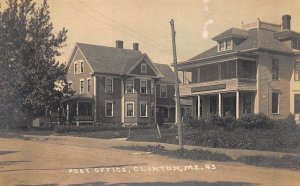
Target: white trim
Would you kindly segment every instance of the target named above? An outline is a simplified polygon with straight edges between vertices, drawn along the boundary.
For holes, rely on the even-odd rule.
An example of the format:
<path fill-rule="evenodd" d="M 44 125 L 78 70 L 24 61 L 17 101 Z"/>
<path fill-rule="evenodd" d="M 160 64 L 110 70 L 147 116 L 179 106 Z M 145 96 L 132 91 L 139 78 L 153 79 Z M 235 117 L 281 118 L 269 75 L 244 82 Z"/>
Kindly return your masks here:
<path fill-rule="evenodd" d="M 86 81 L 87 86 L 86 87 L 87 93 L 93 92 L 91 91 L 92 89 L 91 78 L 87 78 L 87 83 Z M 88 83 L 90 80 L 90 91 L 89 88 L 89 83 Z"/>
<path fill-rule="evenodd" d="M 95 76 L 93 77 L 94 79 L 93 93 L 94 101 L 94 121 L 97 122 L 97 77 Z"/>
<path fill-rule="evenodd" d="M 135 93 L 134 80 L 134 79 L 125 79 L 125 93 L 130 94 L 134 94 Z M 132 81 L 133 92 L 128 92 L 127 89 L 127 81 L 129 81 L 127 80 Z"/>
<path fill-rule="evenodd" d="M 147 64 L 145 63 L 141 63 L 141 74 L 146 74 L 147 76 Z M 143 67 L 145 67 L 145 73 L 143 73 Z"/>
<path fill-rule="evenodd" d="M 80 79 L 79 90 L 80 95 L 81 94 L 85 93 L 85 85 L 84 81 L 86 81 L 84 79 Z M 82 92 L 81 86 L 81 82 L 83 82 L 83 90 Z"/>
<path fill-rule="evenodd" d="M 125 90 L 124 92 L 125 87 L 125 83 L 123 82 L 126 82 L 126 78 L 125 81 L 122 77 L 121 80 L 121 123 L 124 123 L 125 119 L 125 111 L 123 110 L 125 110 L 124 106 L 125 108 L 124 101 L 125 101 L 124 94 Z"/>
<path fill-rule="evenodd" d="M 149 117 L 148 116 L 148 106 L 147 101 L 140 101 L 140 110 L 139 108 L 140 112 L 140 117 L 145 118 Z M 141 110 L 142 112 L 141 108 L 143 108 L 141 106 L 142 104 L 146 104 L 146 115 L 144 116 L 141 115 Z"/>
<path fill-rule="evenodd" d="M 134 102 L 126 102 L 125 105 L 126 105 L 125 112 L 126 113 L 125 116 L 128 117 L 134 117 Z M 133 106 L 133 115 L 132 116 L 128 116 L 127 113 L 128 106 L 127 108 L 128 103 L 129 104 L 132 104 Z"/>
<path fill-rule="evenodd" d="M 105 117 L 114 117 L 114 105 L 112 100 L 105 100 Z M 107 103 L 111 103 L 112 105 L 112 115 L 110 116 L 107 115 Z"/>
<path fill-rule="evenodd" d="M 142 79 L 140 79 L 140 94 L 148 94 L 148 88 L 147 85 L 148 87 L 147 81 L 148 83 L 148 80 Z M 146 93 L 142 93 L 141 89 L 142 91 L 141 87 L 142 88 L 141 84 L 142 86 L 142 81 L 145 81 L 146 83 Z"/>
<path fill-rule="evenodd" d="M 105 77 L 105 92 L 108 93 L 113 93 L 114 92 L 113 89 L 113 82 L 114 78 L 112 77 Z M 106 89 L 106 81 L 107 79 L 111 80 L 111 92 L 108 92 Z"/>
<path fill-rule="evenodd" d="M 160 97 L 162 98 L 167 98 L 167 85 L 165 85 L 161 84 L 160 87 Z M 163 86 L 166 87 L 166 91 L 164 92 L 166 92 L 166 96 L 164 97 L 162 95 L 162 88 Z"/>

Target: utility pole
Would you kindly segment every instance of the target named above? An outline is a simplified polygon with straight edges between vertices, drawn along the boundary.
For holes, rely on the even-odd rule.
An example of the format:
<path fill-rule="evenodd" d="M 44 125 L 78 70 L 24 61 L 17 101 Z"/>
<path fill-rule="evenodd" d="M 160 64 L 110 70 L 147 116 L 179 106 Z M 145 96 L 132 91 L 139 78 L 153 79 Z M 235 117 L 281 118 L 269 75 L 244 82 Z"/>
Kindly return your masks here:
<path fill-rule="evenodd" d="M 175 77 L 175 88 L 176 106 L 176 114 L 175 123 L 176 123 L 178 127 L 178 131 L 179 147 L 181 149 L 183 149 L 183 144 L 182 127 L 181 113 L 180 100 L 179 84 L 178 77 L 177 59 L 176 49 L 175 34 L 176 34 L 174 26 L 174 21 L 172 18 L 170 22 L 172 34 L 172 42 L 173 54 L 173 58 Z"/>

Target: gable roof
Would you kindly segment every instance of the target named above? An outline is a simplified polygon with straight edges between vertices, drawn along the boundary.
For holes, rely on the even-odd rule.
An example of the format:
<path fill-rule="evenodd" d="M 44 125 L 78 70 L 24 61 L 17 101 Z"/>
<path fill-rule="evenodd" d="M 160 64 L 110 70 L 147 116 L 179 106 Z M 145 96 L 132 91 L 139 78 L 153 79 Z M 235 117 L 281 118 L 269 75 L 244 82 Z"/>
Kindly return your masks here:
<path fill-rule="evenodd" d="M 147 61 L 154 70 L 158 77 L 163 77 L 157 68 L 153 65 L 151 59 L 146 55 L 137 50 L 122 49 L 111 47 L 96 45 L 80 43 L 76 43 L 75 47 L 72 53 L 67 67 L 69 67 L 77 50 L 81 52 L 87 62 L 92 68 L 93 72 L 106 74 L 123 75 L 127 74 L 130 69 L 138 63 L 142 61 Z"/>
<path fill-rule="evenodd" d="M 155 63 L 156 68 L 157 67 L 164 77 L 164 78 L 161 79 L 161 82 L 164 82 L 174 84 L 175 82 L 175 75 L 173 71 L 169 65 L 165 64 L 161 64 Z"/>
<path fill-rule="evenodd" d="M 264 29 L 256 28 L 247 31 L 245 30 L 248 34 L 248 37 L 243 40 L 239 45 L 235 46 L 234 46 L 232 50 L 230 50 L 219 52 L 217 46 L 215 46 L 201 53 L 190 59 L 185 62 L 181 62 L 181 64 L 187 62 L 196 60 L 200 60 L 204 58 L 213 57 L 224 54 L 241 52 L 246 50 L 257 49 L 261 49 L 279 52 L 286 53 L 290 53 L 294 52 L 283 43 L 274 37 L 275 32 L 267 30 Z"/>

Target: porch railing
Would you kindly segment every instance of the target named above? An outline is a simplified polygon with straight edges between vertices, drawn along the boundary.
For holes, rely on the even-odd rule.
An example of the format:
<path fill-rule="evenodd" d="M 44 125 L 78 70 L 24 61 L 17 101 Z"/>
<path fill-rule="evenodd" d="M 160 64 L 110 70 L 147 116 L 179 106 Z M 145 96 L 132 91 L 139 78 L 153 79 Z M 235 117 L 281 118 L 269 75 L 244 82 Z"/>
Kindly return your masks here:
<path fill-rule="evenodd" d="M 74 116 L 74 120 L 77 121 L 93 121 L 94 120 L 94 116 L 92 115 L 90 116 Z"/>

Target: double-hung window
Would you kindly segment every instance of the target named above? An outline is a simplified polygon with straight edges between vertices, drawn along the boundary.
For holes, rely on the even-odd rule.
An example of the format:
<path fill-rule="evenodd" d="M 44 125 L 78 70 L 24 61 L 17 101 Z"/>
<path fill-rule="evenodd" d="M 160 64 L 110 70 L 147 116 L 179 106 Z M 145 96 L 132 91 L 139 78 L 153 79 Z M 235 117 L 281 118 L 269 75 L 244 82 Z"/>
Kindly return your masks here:
<path fill-rule="evenodd" d="M 140 93 L 143 94 L 147 94 L 147 80 L 140 80 Z"/>
<path fill-rule="evenodd" d="M 141 74 L 147 74 L 147 64 L 141 64 Z"/>
<path fill-rule="evenodd" d="M 161 85 L 160 88 L 160 94 L 161 98 L 166 98 L 167 96 L 167 86 L 165 85 Z"/>
<path fill-rule="evenodd" d="M 300 62 L 298 62 L 295 64 L 294 75 L 294 80 L 296 81 L 300 81 Z"/>
<path fill-rule="evenodd" d="M 300 94 L 295 94 L 294 97 L 294 113 L 300 113 Z"/>
<path fill-rule="evenodd" d="M 105 116 L 108 117 L 113 117 L 113 101 L 107 101 L 106 99 L 105 104 Z"/>
<path fill-rule="evenodd" d="M 83 73 L 84 69 L 84 66 L 83 61 L 78 61 L 74 63 L 74 70 L 75 74 L 78 74 Z"/>
<path fill-rule="evenodd" d="M 272 114 L 279 114 L 279 93 L 275 92 L 273 92 L 272 95 Z"/>
<path fill-rule="evenodd" d="M 279 60 L 277 59 L 273 59 L 272 62 L 272 79 L 274 80 L 278 80 L 279 78 Z"/>
<path fill-rule="evenodd" d="M 132 102 L 127 102 L 126 105 L 126 117 L 134 117 L 134 103 Z"/>
<path fill-rule="evenodd" d="M 82 79 L 80 79 L 80 94 L 83 94 L 84 92 L 85 87 L 84 84 L 84 80 Z"/>
<path fill-rule="evenodd" d="M 108 93 L 112 93 L 113 91 L 113 79 L 111 78 L 106 78 L 105 81 L 105 92 Z"/>
<path fill-rule="evenodd" d="M 140 117 L 147 117 L 147 102 L 140 102 Z"/>
<path fill-rule="evenodd" d="M 87 79 L 87 92 L 91 92 L 91 79 Z"/>
<path fill-rule="evenodd" d="M 134 80 L 126 80 L 126 93 L 134 93 Z"/>

